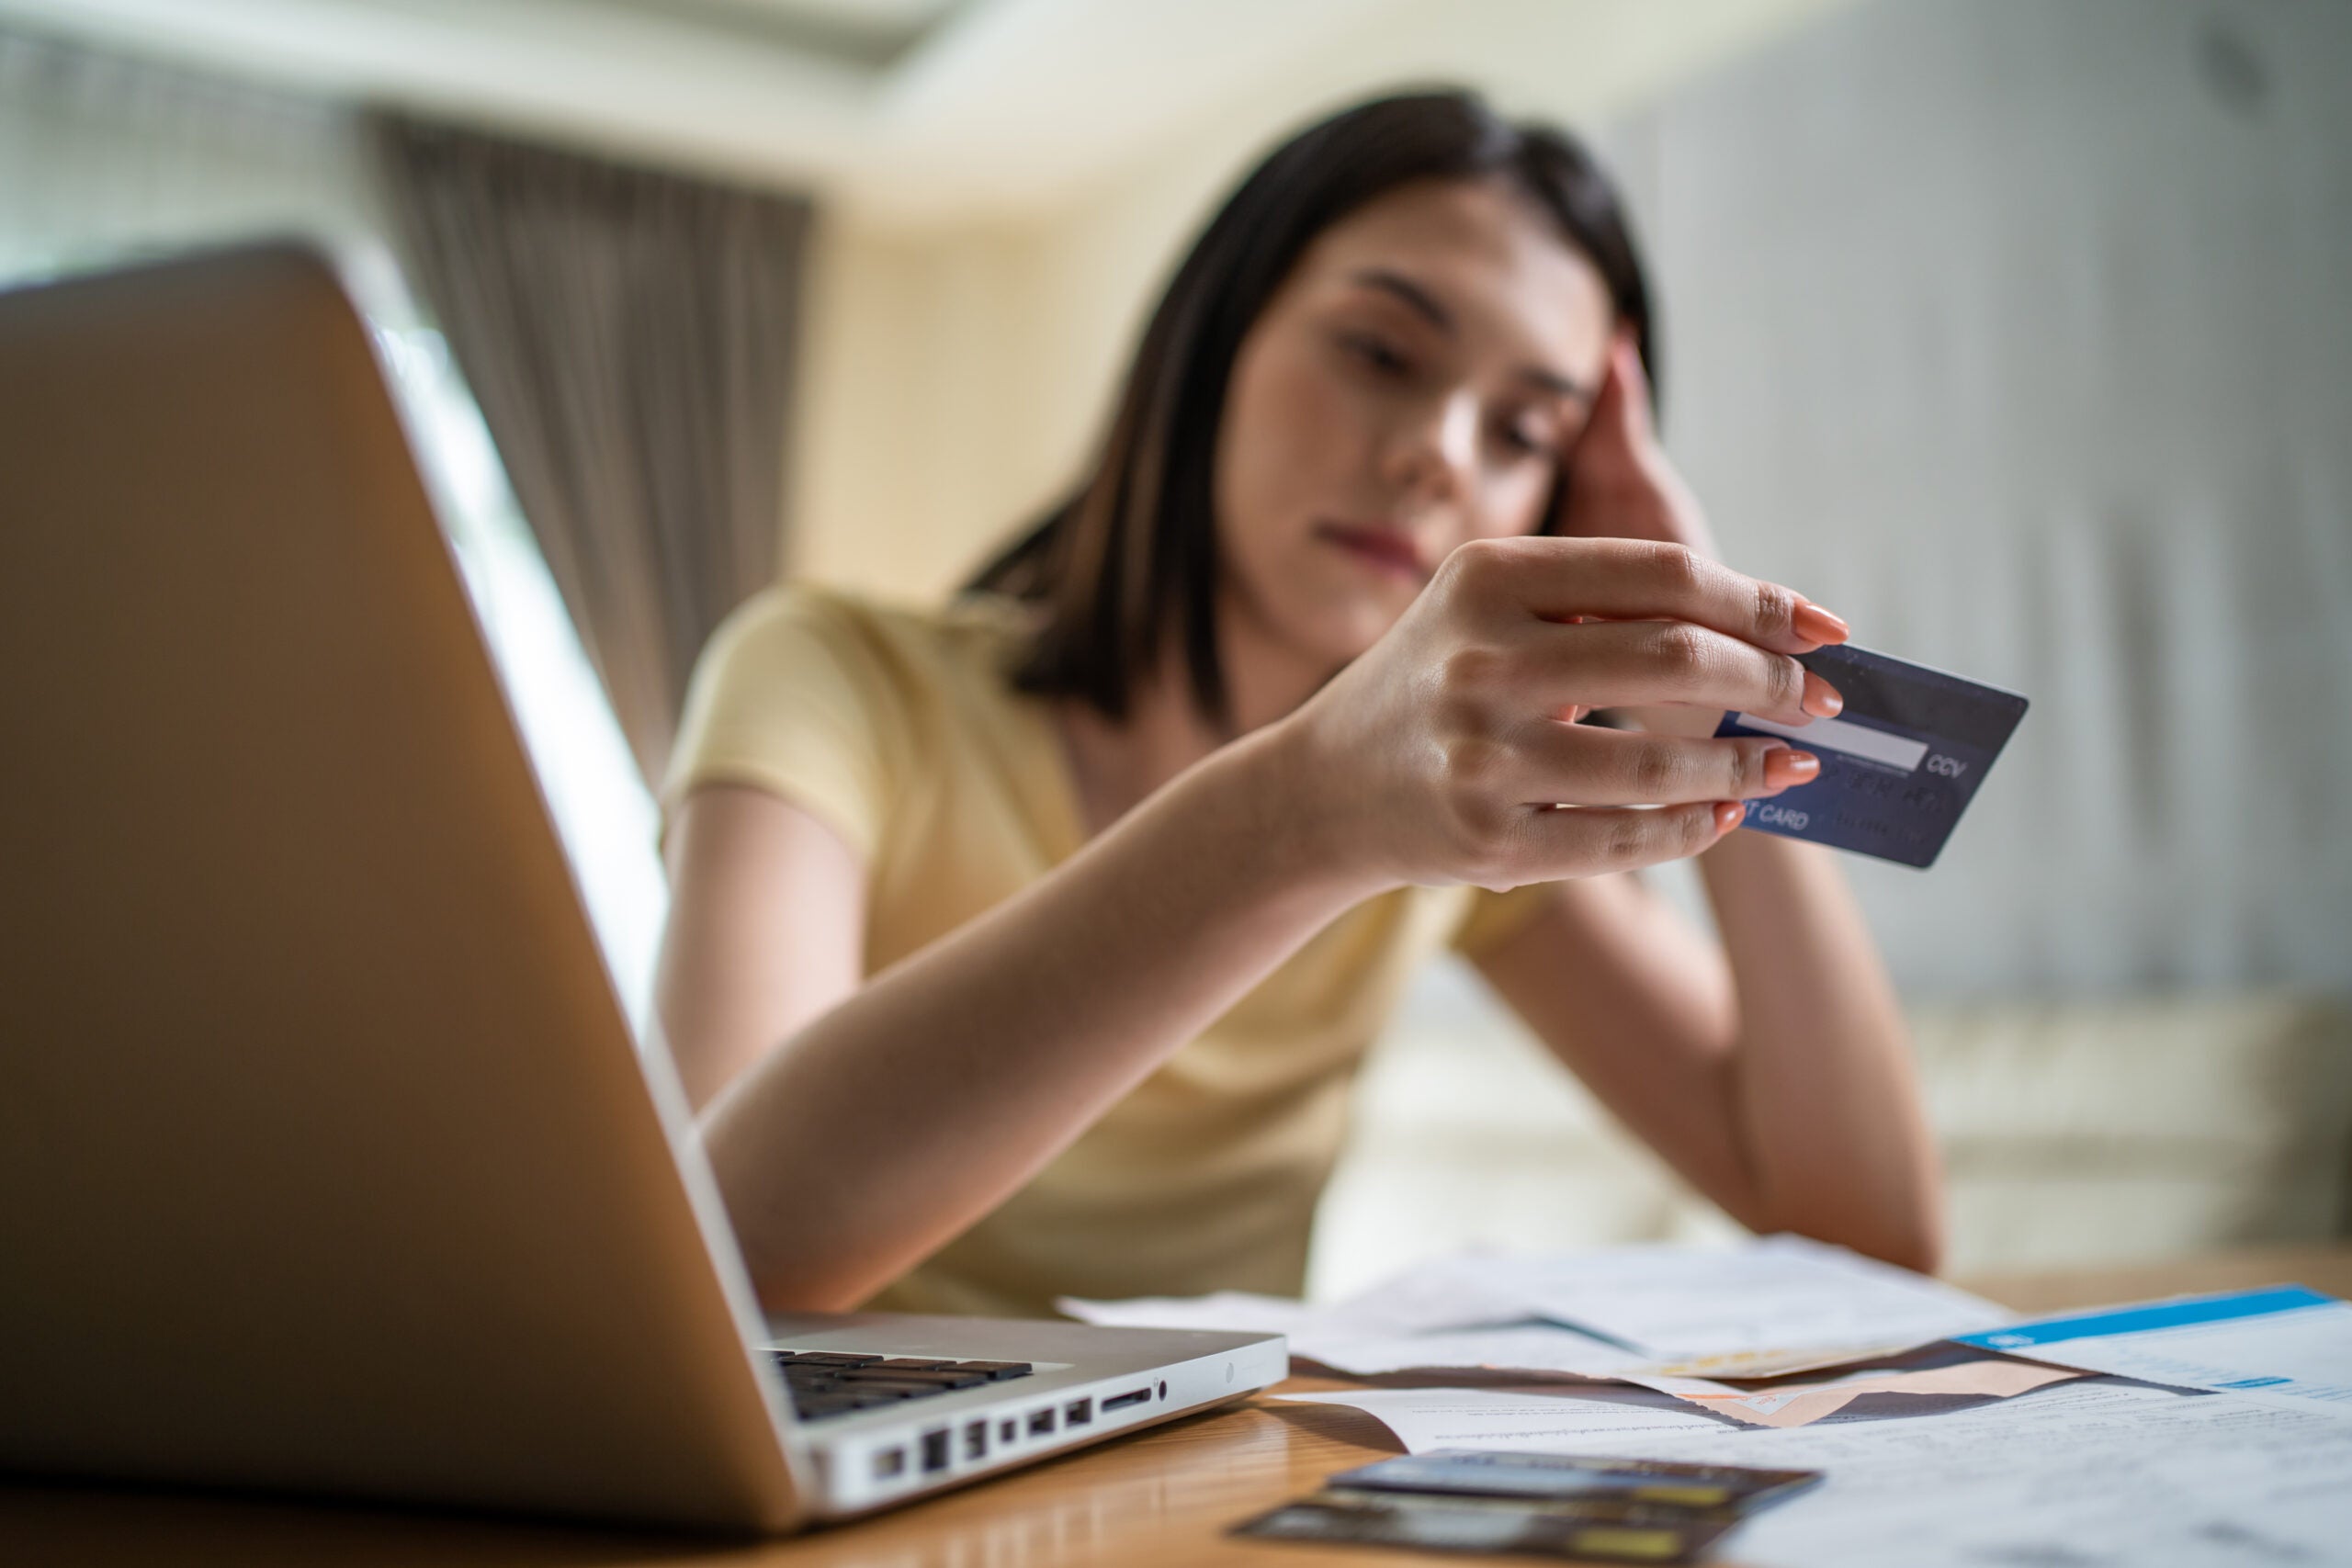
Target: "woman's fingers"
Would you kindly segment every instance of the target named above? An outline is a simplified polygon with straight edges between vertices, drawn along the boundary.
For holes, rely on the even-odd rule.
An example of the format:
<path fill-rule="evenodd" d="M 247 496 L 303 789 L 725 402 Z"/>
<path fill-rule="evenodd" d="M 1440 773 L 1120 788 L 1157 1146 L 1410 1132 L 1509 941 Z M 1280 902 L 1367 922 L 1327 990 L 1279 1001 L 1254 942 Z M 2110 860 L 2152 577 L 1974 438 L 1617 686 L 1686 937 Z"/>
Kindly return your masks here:
<path fill-rule="evenodd" d="M 1655 444 L 1649 419 L 1648 386 L 1629 333 L 1621 331 L 1613 339 L 1590 413 L 1565 457 L 1573 477 L 1604 491 L 1618 490 L 1637 479 L 1644 457 Z M 1589 536 L 1649 537 L 1648 534 L 1612 533 Z"/>
<path fill-rule="evenodd" d="M 1789 655 L 1766 650 L 1736 637 L 1704 626 L 1675 621 L 1611 621 L 1531 627 L 1497 671 L 1497 700 L 1549 713 L 1575 704 L 1589 707 L 1634 707 L 1670 705 L 1753 713 L 1794 725 L 1838 713 L 1843 705 L 1834 690 Z"/>
<path fill-rule="evenodd" d="M 1718 801 L 1644 809 L 1626 807 L 1535 807 L 1529 810 L 1521 832 L 1524 850 L 1523 881 L 1555 880 L 1634 870 L 1692 855 L 1711 847 L 1741 823 L 1746 809 L 1737 803 Z"/>
<path fill-rule="evenodd" d="M 1692 739 L 1536 720 L 1517 739 L 1518 775 L 1511 783 L 1526 805 L 1568 804 L 1606 807 L 1736 801 L 1779 792 L 1818 777 L 1818 758 L 1780 741 L 1753 739 Z"/>
<path fill-rule="evenodd" d="M 1647 382 L 1630 333 L 1622 331 L 1613 337 L 1589 418 L 1579 434 L 1574 457 L 1584 461 L 1629 467 L 1635 463 L 1643 447 L 1651 442 Z"/>
<path fill-rule="evenodd" d="M 1510 604 L 1544 620 L 1563 621 L 1577 615 L 1619 620 L 1671 620 L 1691 623 L 1773 651 L 1793 654 L 1846 638 L 1845 624 L 1788 588 L 1740 574 L 1686 546 L 1648 540 L 1528 536 L 1476 540 L 1456 548 L 1445 564 L 1460 591 L 1483 603 Z"/>

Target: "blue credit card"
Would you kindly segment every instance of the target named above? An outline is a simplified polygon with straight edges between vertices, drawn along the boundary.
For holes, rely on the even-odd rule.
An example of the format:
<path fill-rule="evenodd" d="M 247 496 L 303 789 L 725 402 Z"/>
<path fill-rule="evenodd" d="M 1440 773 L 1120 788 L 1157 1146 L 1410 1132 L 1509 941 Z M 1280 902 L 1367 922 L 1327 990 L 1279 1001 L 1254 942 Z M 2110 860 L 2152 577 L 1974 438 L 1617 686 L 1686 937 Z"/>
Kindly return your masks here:
<path fill-rule="evenodd" d="M 2029 706 L 2023 696 L 1852 646 L 1833 644 L 1800 657 L 1800 662 L 1834 686 L 1845 701 L 1839 716 L 1791 727 L 1741 713 L 1727 714 L 1715 734 L 1722 738 L 1749 736 L 1783 739 L 1820 758 L 1822 771 L 1813 782 L 1749 804 L 1744 827 L 1925 868 L 1932 863 Z"/>

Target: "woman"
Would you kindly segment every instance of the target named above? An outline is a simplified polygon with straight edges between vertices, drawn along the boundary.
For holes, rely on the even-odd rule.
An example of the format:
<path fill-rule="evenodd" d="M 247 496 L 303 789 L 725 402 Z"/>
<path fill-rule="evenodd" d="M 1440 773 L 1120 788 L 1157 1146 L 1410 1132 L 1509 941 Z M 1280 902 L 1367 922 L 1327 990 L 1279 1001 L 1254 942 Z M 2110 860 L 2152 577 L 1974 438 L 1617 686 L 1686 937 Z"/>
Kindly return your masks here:
<path fill-rule="evenodd" d="M 729 620 L 699 669 L 666 799 L 673 906 L 659 976 L 659 1010 L 756 1283 L 772 1306 L 1039 1313 L 1057 1296 L 1300 1289 L 1312 1206 L 1339 1145 L 1351 1073 L 1412 964 L 1450 941 L 1597 1095 L 1698 1189 L 1752 1228 L 1797 1230 L 1922 1269 L 1938 1254 L 1937 1177 L 1890 986 L 1835 868 L 1819 851 L 1736 829 L 1745 802 L 1814 777 L 1818 761 L 1784 743 L 1709 739 L 1726 708 L 1801 723 L 1839 704 L 1793 657 L 1847 634 L 1827 611 L 1714 563 L 1700 513 L 1653 442 L 1645 375 L 1655 328 L 1632 243 L 1610 187 L 1566 137 L 1504 123 L 1471 96 L 1439 93 L 1373 102 L 1305 131 L 1259 167 L 1202 235 L 1149 323 L 1096 468 L 1080 491 L 945 612 L 910 615 L 807 590 L 769 593 Z M 1628 873 L 1698 853 L 1722 945 L 1690 929 Z"/>

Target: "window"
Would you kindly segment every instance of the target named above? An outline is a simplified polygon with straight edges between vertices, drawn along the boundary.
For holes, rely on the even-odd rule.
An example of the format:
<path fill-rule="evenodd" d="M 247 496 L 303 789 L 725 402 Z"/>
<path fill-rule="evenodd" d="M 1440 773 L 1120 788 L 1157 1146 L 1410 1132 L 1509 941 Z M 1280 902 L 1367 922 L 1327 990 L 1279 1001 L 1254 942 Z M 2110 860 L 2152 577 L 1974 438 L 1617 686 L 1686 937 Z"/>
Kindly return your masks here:
<path fill-rule="evenodd" d="M 338 107 L 0 30 L 0 287 L 262 235 L 308 237 L 333 254 L 368 321 L 455 553 L 622 1000 L 636 1023 L 649 1019 L 654 951 L 666 912 L 666 887 L 654 846 L 656 811 L 506 480 L 481 418 L 442 339 L 400 282 L 355 124 Z"/>

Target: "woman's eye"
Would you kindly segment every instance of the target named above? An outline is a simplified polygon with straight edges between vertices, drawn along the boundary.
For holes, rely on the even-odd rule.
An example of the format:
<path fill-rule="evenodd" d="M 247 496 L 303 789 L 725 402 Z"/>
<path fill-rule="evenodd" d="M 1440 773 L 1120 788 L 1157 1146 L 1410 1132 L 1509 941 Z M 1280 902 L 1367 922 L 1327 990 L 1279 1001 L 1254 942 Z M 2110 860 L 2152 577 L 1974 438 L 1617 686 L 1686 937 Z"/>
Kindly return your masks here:
<path fill-rule="evenodd" d="M 1350 333 L 1343 336 L 1342 342 L 1348 352 L 1368 366 L 1385 375 L 1403 375 L 1412 367 L 1405 356 L 1381 338 L 1366 333 Z"/>
<path fill-rule="evenodd" d="M 1505 448 L 1516 454 L 1529 455 L 1545 450 L 1549 444 L 1543 434 L 1523 424 L 1507 423 L 1499 428 L 1498 439 Z"/>

